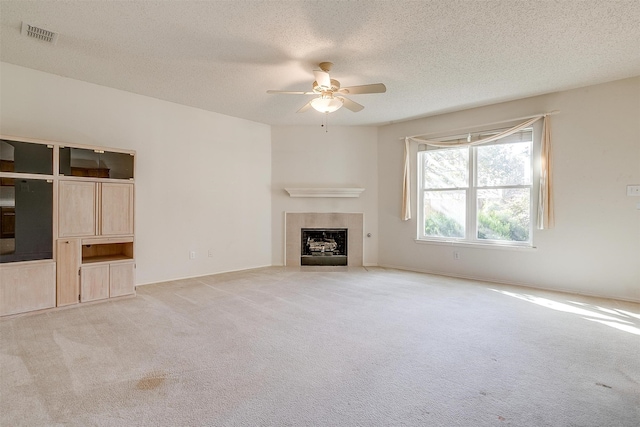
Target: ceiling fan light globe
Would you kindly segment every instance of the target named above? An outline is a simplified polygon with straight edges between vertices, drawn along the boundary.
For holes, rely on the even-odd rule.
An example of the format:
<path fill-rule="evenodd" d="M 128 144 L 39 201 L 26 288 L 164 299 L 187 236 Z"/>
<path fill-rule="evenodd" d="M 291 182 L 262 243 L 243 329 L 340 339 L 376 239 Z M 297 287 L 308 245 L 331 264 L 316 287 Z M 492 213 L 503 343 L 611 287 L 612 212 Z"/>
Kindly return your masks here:
<path fill-rule="evenodd" d="M 343 106 L 343 102 L 340 98 L 326 97 L 319 97 L 311 100 L 311 106 L 317 111 L 324 113 L 330 113 L 336 111 Z"/>

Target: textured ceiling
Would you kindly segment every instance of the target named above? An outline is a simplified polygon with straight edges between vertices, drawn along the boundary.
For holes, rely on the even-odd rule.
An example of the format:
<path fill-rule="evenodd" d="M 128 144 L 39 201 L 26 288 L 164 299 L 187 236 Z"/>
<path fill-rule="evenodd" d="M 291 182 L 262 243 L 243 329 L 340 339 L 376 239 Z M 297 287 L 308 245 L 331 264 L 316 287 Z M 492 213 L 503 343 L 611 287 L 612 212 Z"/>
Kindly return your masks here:
<path fill-rule="evenodd" d="M 322 60 L 335 63 L 331 76 L 345 86 L 383 82 L 388 93 L 351 96 L 366 108 L 356 114 L 344 108 L 330 115 L 332 125 L 376 125 L 640 75 L 640 1 L 332 1 L 1 1 L 0 6 L 0 60 L 9 63 L 263 123 L 293 125 L 322 123 L 322 114 L 312 111 L 296 113 L 311 97 L 266 94 L 267 89 L 310 91 L 314 71 Z M 19 35 L 22 21 L 59 33 L 56 46 Z"/>

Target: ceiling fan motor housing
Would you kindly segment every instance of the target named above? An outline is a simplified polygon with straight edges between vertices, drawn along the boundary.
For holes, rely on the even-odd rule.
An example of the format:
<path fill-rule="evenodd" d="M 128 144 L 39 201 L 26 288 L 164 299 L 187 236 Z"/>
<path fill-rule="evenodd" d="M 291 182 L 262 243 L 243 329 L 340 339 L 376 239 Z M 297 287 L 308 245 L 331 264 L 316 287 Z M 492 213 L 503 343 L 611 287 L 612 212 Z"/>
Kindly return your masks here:
<path fill-rule="evenodd" d="M 325 91 L 337 92 L 340 88 L 340 82 L 334 79 L 330 79 L 331 84 L 331 88 L 324 88 L 320 86 L 319 85 L 317 81 L 314 81 L 313 86 L 313 91 L 317 93 L 327 92 Z"/>
<path fill-rule="evenodd" d="M 331 71 L 332 67 L 334 64 L 331 62 L 323 62 L 319 63 L 319 66 L 322 71 L 327 72 L 327 73 Z"/>

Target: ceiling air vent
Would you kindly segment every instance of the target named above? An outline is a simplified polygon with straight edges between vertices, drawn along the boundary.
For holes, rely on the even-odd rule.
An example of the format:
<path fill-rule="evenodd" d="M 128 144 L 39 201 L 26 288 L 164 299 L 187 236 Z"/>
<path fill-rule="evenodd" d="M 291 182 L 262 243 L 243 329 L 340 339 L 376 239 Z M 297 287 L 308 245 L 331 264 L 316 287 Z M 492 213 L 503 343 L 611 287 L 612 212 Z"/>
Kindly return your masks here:
<path fill-rule="evenodd" d="M 50 43 L 55 45 L 58 38 L 58 34 L 51 31 L 47 30 L 34 26 L 28 24 L 24 22 L 22 22 L 21 34 L 25 36 L 33 38 Z"/>

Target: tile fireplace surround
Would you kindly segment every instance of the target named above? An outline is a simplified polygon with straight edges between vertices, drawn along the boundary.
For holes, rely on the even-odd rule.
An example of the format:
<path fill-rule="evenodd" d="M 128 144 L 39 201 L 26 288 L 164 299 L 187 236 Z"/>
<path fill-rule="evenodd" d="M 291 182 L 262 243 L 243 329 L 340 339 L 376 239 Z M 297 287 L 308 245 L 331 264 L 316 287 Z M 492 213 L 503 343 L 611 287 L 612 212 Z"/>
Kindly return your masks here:
<path fill-rule="evenodd" d="M 363 213 L 285 213 L 285 219 L 286 223 L 285 228 L 285 266 L 300 266 L 301 250 L 301 228 L 346 228 L 348 231 L 347 243 L 348 259 L 348 266 L 363 266 Z"/>

